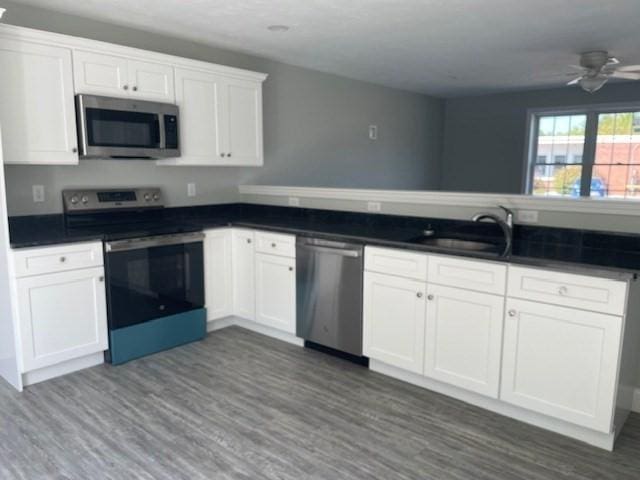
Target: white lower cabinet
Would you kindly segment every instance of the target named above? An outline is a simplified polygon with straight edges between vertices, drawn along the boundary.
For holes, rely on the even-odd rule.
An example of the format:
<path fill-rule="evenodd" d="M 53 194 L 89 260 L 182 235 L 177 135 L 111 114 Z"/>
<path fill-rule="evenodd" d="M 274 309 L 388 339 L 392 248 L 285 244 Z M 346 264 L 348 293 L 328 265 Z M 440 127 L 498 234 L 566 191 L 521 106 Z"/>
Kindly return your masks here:
<path fill-rule="evenodd" d="M 424 366 L 425 317 L 425 297 L 426 283 L 415 280 L 366 271 L 364 275 L 363 336 L 363 353 L 370 358 L 422 375 Z"/>
<path fill-rule="evenodd" d="M 27 372 L 108 349 L 105 289 L 103 267 L 90 268 L 21 278 L 17 279 L 17 288 L 19 319 L 19 326 L 22 350 L 23 370 Z"/>
<path fill-rule="evenodd" d="M 296 326 L 296 287 L 295 258 L 277 256 L 258 253 L 255 258 L 256 280 L 256 302 L 255 321 L 260 324 L 280 330 L 288 333 L 295 334 Z"/>
<path fill-rule="evenodd" d="M 436 285 L 428 285 L 427 292 L 426 337 L 425 350 L 425 375 L 450 384 L 492 397 L 497 398 L 499 390 L 503 323 L 504 297 L 495 295 Z"/>
<path fill-rule="evenodd" d="M 622 317 L 508 298 L 506 308 L 501 400 L 559 419 L 606 433 L 611 432 L 617 383 L 617 374 L 622 324 Z"/>
<path fill-rule="evenodd" d="M 205 269 L 205 285 L 207 316 L 208 320 L 214 320 L 226 317 L 233 313 L 233 282 L 232 259 L 232 229 L 225 228 L 221 229 L 210 230 L 205 233 L 204 255 Z"/>
<path fill-rule="evenodd" d="M 233 311 L 234 315 L 250 320 L 255 320 L 255 263 L 254 232 L 250 230 L 234 229 L 232 232 L 232 251 L 233 273 Z"/>

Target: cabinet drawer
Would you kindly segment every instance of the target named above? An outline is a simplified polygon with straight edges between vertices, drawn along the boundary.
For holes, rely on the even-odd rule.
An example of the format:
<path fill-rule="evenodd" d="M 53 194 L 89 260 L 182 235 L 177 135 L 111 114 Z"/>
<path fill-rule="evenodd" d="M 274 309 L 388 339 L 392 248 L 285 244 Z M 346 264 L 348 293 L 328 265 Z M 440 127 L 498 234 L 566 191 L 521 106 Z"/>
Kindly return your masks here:
<path fill-rule="evenodd" d="M 500 295 L 505 295 L 507 265 L 483 261 L 470 260 L 447 256 L 429 255 L 428 264 L 428 281 L 431 283 L 467 289 Z"/>
<path fill-rule="evenodd" d="M 373 247 L 366 247 L 365 252 L 365 270 L 420 280 L 426 281 L 427 277 L 427 256 L 424 254 L 401 250 Z"/>
<path fill-rule="evenodd" d="M 295 236 L 291 235 L 281 234 L 266 232 L 256 232 L 255 236 L 256 246 L 256 252 L 295 258 Z"/>
<path fill-rule="evenodd" d="M 552 271 L 509 266 L 508 296 L 513 297 L 605 313 L 620 315 L 624 314 L 627 286 L 625 282 L 582 275 L 564 273 Z"/>
<path fill-rule="evenodd" d="M 103 254 L 101 242 L 93 242 L 91 243 L 82 243 L 14 250 L 13 254 L 16 276 L 20 277 L 65 271 L 98 266 L 103 266 Z"/>

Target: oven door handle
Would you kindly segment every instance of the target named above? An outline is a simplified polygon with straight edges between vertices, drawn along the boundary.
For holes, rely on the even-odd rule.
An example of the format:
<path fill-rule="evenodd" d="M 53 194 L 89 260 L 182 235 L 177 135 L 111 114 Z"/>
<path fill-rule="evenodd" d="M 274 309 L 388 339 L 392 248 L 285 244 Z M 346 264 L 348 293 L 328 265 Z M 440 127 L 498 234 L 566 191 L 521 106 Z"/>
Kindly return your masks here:
<path fill-rule="evenodd" d="M 105 243 L 105 251 L 109 253 L 114 252 L 118 252 L 148 248 L 202 242 L 206 236 L 201 232 L 193 232 L 195 233 L 156 236 L 115 241 Z"/>

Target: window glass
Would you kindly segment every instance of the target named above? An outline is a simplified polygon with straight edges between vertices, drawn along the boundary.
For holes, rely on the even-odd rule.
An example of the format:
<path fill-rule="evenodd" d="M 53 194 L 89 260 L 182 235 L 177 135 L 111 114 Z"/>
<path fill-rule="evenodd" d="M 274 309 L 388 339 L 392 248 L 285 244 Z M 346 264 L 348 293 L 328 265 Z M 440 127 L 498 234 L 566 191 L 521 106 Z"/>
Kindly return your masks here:
<path fill-rule="evenodd" d="M 536 160 L 533 166 L 532 179 L 530 191 L 533 195 L 556 196 L 579 196 L 582 171 L 582 160 L 584 148 L 587 117 L 585 113 L 579 115 L 568 115 L 540 116 L 537 120 L 537 127 L 535 142 Z"/>
<path fill-rule="evenodd" d="M 640 112 L 615 112 L 598 114 L 598 127 L 592 179 L 591 196 L 618 198 L 635 198 L 640 199 Z"/>

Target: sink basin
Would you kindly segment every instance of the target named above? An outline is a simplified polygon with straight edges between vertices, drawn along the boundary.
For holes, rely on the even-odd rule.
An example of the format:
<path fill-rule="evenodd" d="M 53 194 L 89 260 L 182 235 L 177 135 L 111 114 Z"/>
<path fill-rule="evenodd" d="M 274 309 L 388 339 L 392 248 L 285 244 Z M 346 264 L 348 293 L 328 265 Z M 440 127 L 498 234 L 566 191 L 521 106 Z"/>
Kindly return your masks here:
<path fill-rule="evenodd" d="M 430 236 L 424 236 L 424 235 L 409 240 L 409 243 L 417 244 L 445 250 L 452 251 L 466 251 L 484 253 L 500 254 L 502 250 L 501 246 L 488 242 L 461 239 L 457 238 Z"/>

